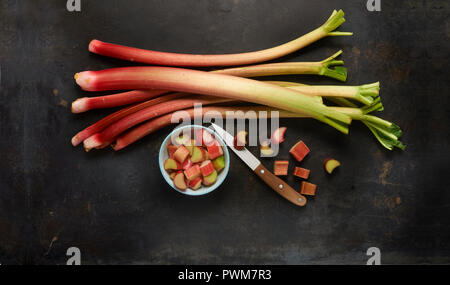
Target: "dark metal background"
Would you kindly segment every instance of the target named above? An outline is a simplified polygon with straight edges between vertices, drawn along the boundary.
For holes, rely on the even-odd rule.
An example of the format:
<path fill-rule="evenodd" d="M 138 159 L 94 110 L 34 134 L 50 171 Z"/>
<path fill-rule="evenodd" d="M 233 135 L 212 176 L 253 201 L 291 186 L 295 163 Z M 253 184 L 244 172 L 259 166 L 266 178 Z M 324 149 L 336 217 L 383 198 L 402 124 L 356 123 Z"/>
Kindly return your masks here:
<path fill-rule="evenodd" d="M 373 246 L 380 248 L 383 263 L 450 263 L 449 106 L 448 74 L 450 29 L 448 1 L 404 1 L 382 0 L 382 12 L 367 12 L 365 0 L 341 1 L 209 0 L 191 1 L 94 1 L 82 0 L 82 11 L 71 13 L 66 10 L 66 1 L 22 1 L 0 0 L 0 55 L 1 65 L 0 128 L 0 264 L 65 264 L 67 247 L 76 246 L 81 249 L 83 264 L 187 264 L 243 263 L 248 264 L 323 264 L 366 264 L 366 249 Z M 110 110 L 77 115 L 70 114 L 70 102 L 87 94 L 74 85 L 73 74 L 78 71 L 130 65 L 129 63 L 90 54 L 86 48 L 92 38 L 150 49 L 191 53 L 227 53 L 257 50 L 286 42 L 319 26 L 335 8 L 343 8 L 347 21 L 340 30 L 354 32 L 355 36 L 327 38 L 282 60 L 314 61 L 324 59 L 341 48 L 349 73 L 348 84 L 363 84 L 380 80 L 385 111 L 380 115 L 403 127 L 407 150 L 389 152 L 381 147 L 366 128 L 357 122 L 352 125 L 350 135 L 344 136 L 328 126 L 312 120 L 283 120 L 289 130 L 279 158 L 289 158 L 288 147 L 301 138 L 311 147 L 311 154 L 302 165 L 312 170 L 311 181 L 319 185 L 317 196 L 304 208 L 293 206 L 278 196 L 254 176 L 236 157 L 232 157 L 232 169 L 222 187 L 206 197 L 189 198 L 172 191 L 160 175 L 157 159 L 160 144 L 171 128 L 167 128 L 147 137 L 126 150 L 116 153 L 109 149 L 87 153 L 71 146 L 70 139 L 77 131 L 108 114 Z M 342 161 L 342 168 L 332 176 L 325 175 L 321 162 L 330 155 Z M 292 76 L 285 79 L 314 84 L 340 84 L 335 81 L 309 76 Z M 290 176 L 287 180 L 298 189 L 301 183 Z M 265 159 L 264 164 L 270 168 L 273 161 Z"/>

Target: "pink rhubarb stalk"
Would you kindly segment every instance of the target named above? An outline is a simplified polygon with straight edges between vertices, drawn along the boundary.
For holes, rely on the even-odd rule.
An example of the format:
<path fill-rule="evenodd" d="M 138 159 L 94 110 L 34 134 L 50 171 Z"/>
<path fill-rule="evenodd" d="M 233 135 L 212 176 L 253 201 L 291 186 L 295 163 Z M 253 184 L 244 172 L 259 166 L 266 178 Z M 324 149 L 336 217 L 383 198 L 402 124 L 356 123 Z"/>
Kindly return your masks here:
<path fill-rule="evenodd" d="M 222 97 L 262 104 L 293 112 L 306 113 L 346 134 L 348 133 L 348 125 L 351 121 L 351 117 L 317 102 L 313 97 L 302 94 L 298 91 L 254 80 L 232 76 L 179 68 L 163 67 L 126 67 L 124 68 L 116 68 L 99 71 L 88 71 L 77 73 L 74 79 L 83 90 L 92 91 L 99 91 L 133 89 L 146 89 L 169 90 Z"/>
<path fill-rule="evenodd" d="M 183 97 L 189 95 L 187 94 L 177 93 L 166 96 L 157 98 L 135 105 L 122 109 L 106 117 L 92 125 L 79 132 L 71 140 L 73 147 L 78 145 L 91 136 L 103 130 L 108 126 L 124 117 L 146 108 L 160 103 L 165 102 Z"/>
<path fill-rule="evenodd" d="M 101 96 L 95 97 L 88 97 L 80 98 L 76 100 L 72 103 L 72 113 L 80 113 L 95 109 L 109 108 L 119 106 L 127 105 L 136 103 L 148 100 L 164 94 L 168 91 L 156 90 L 135 90 L 133 91 L 126 92 L 110 95 Z"/>
<path fill-rule="evenodd" d="M 335 10 L 327 21 L 320 27 L 296 39 L 284 44 L 271 48 L 263 50 L 251 52 L 234 54 L 212 55 L 204 55 L 186 54 L 162 52 L 135 48 L 103 42 L 96 40 L 92 40 L 88 47 L 90 52 L 106 56 L 135 62 L 139 62 L 154 65 L 179 66 L 190 66 L 194 67 L 209 66 L 220 66 L 243 65 L 267 61 L 281 57 L 296 51 L 327 36 L 331 36 L 352 35 L 352 33 L 347 33 L 335 31 L 341 24 L 345 22 L 343 10 Z"/>
<path fill-rule="evenodd" d="M 83 142 L 85 150 L 88 151 L 93 148 L 102 148 L 112 143 L 119 134 L 140 123 L 159 116 L 178 110 L 193 107 L 194 104 L 199 103 L 203 105 L 207 105 L 229 101 L 228 99 L 207 97 L 197 97 L 195 98 L 188 98 L 176 99 L 151 106 L 131 114 L 110 125 L 101 132 L 93 135 L 88 138 Z"/>

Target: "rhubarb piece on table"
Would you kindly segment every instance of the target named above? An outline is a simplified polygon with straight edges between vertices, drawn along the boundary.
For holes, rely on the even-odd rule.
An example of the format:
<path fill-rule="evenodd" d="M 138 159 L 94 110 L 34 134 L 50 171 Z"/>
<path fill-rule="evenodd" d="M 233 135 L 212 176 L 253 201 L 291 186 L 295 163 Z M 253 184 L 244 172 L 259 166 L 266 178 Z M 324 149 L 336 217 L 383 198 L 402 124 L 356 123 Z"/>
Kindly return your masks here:
<path fill-rule="evenodd" d="M 260 148 L 260 156 L 263 157 L 269 157 L 273 156 L 274 152 L 271 148 L 268 140 L 266 140 L 262 142 Z"/>
<path fill-rule="evenodd" d="M 189 150 L 183 145 L 180 145 L 176 151 L 175 151 L 174 155 L 174 159 L 181 163 L 183 163 L 185 161 L 189 154 Z"/>
<path fill-rule="evenodd" d="M 217 157 L 217 158 L 213 160 L 213 163 L 212 161 L 214 167 L 217 172 L 220 172 L 225 167 L 224 156 L 221 156 Z"/>
<path fill-rule="evenodd" d="M 202 162 L 205 158 L 205 150 L 204 152 L 203 148 L 195 146 L 193 149 L 192 155 L 191 158 L 190 158 L 193 163 L 197 163 Z"/>
<path fill-rule="evenodd" d="M 200 170 L 203 177 L 210 175 L 213 171 L 214 173 L 215 169 L 211 161 L 209 160 L 204 160 L 200 166 Z"/>
<path fill-rule="evenodd" d="M 304 195 L 308 195 L 315 196 L 315 192 L 316 192 L 317 185 L 304 181 L 303 181 L 301 185 L 301 189 L 300 193 Z"/>
<path fill-rule="evenodd" d="M 289 152 L 291 153 L 298 162 L 302 161 L 306 155 L 310 152 L 309 148 L 302 142 L 304 141 L 300 141 L 292 147 Z"/>
<path fill-rule="evenodd" d="M 216 182 L 218 174 L 217 175 L 217 171 L 214 170 L 210 175 L 203 177 L 203 184 L 206 186 L 210 186 Z"/>
<path fill-rule="evenodd" d="M 212 142 L 208 145 L 207 146 L 208 155 L 209 159 L 214 159 L 218 157 L 223 155 L 223 150 L 218 141 L 213 140 L 215 141 Z"/>
<path fill-rule="evenodd" d="M 340 162 L 335 159 L 329 158 L 327 158 L 324 162 L 324 167 L 327 173 L 331 174 L 334 170 L 336 168 L 340 166 Z"/>
<path fill-rule="evenodd" d="M 191 181 L 189 181 L 188 186 L 193 190 L 197 190 L 201 187 L 202 183 L 202 178 L 200 177 L 198 177 L 196 178 Z"/>
<path fill-rule="evenodd" d="M 171 144 L 169 146 L 168 144 L 167 150 L 168 148 L 168 153 L 170 158 L 174 158 L 174 156 L 173 155 L 178 148 L 179 147 Z"/>
<path fill-rule="evenodd" d="M 242 150 L 247 144 L 247 136 L 249 134 L 245 131 L 239 131 L 236 135 L 234 139 L 234 148 L 238 150 Z"/>
<path fill-rule="evenodd" d="M 300 167 L 295 167 L 293 175 L 304 179 L 308 179 L 310 172 L 310 171 L 311 170 L 307 169 Z"/>
<path fill-rule="evenodd" d="M 188 181 L 191 181 L 196 178 L 201 176 L 201 173 L 199 165 L 196 164 L 192 166 L 184 171 L 185 176 Z"/>
<path fill-rule="evenodd" d="M 278 176 L 286 176 L 288 173 L 288 168 L 289 162 L 287 161 L 275 161 L 274 166 L 274 174 Z"/>
<path fill-rule="evenodd" d="M 277 129 L 276 129 L 273 133 L 271 137 L 271 143 L 274 144 L 278 144 L 282 143 L 285 139 L 284 136 L 287 129 L 286 127 L 281 127 Z"/>
<path fill-rule="evenodd" d="M 184 175 L 181 171 L 180 173 L 176 174 L 173 180 L 174 184 L 176 188 L 182 191 L 185 191 L 187 188 L 187 186 Z"/>
<path fill-rule="evenodd" d="M 174 170 L 178 170 L 182 169 L 182 165 L 175 160 L 171 158 L 168 158 L 164 163 L 164 169 L 167 171 Z"/>

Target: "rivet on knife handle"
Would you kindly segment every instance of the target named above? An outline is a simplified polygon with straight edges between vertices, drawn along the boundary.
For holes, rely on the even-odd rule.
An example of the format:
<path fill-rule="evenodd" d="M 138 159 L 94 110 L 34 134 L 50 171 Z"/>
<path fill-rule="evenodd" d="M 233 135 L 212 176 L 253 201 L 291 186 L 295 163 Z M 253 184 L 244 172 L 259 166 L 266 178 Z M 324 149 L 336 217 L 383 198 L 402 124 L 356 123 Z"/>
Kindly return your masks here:
<path fill-rule="evenodd" d="M 259 177 L 275 191 L 286 199 L 295 204 L 299 206 L 304 206 L 307 201 L 305 197 L 296 191 L 291 187 L 284 181 L 276 176 L 268 170 L 261 164 L 253 171 L 259 176 Z"/>

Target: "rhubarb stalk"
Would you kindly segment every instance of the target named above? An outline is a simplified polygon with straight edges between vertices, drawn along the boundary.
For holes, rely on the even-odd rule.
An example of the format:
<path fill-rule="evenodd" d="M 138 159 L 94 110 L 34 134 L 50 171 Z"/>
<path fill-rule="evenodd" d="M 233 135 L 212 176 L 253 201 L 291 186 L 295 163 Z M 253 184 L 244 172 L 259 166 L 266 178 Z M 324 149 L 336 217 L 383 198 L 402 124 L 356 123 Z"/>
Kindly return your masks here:
<path fill-rule="evenodd" d="M 125 92 L 117 94 L 101 96 L 93 97 L 88 97 L 80 98 L 76 100 L 72 103 L 72 113 L 80 113 L 88 111 L 94 109 L 109 108 L 119 106 L 127 105 L 140 102 L 154 98 L 163 94 L 167 93 L 167 91 L 157 90 L 135 90 L 133 91 Z"/>
<path fill-rule="evenodd" d="M 133 89 L 146 89 L 169 90 L 222 97 L 262 104 L 293 112 L 306 113 L 346 134 L 348 133 L 348 125 L 351 121 L 350 117 L 327 107 L 310 97 L 293 90 L 254 80 L 226 75 L 214 74 L 202 71 L 165 67 L 127 67 L 96 71 L 88 71 L 77 73 L 75 77 L 77 83 L 83 90 L 92 91 L 99 91 Z"/>
<path fill-rule="evenodd" d="M 373 134 L 378 141 L 387 149 L 392 150 L 396 147 L 404 151 L 405 145 L 398 139 L 402 136 L 402 131 L 400 127 L 393 123 L 375 116 L 367 114 L 361 117 L 361 122 L 366 125 Z M 332 101 L 341 106 L 345 106 L 353 108 L 357 105 L 344 98 L 328 98 Z"/>
<path fill-rule="evenodd" d="M 79 132 L 73 137 L 71 141 L 73 146 L 77 146 L 89 137 L 103 130 L 108 126 L 124 117 L 146 108 L 160 103 L 169 101 L 173 99 L 177 99 L 189 95 L 182 93 L 177 93 L 166 96 L 157 98 L 138 104 L 122 109 L 106 117 L 92 125 Z"/>
<path fill-rule="evenodd" d="M 374 99 L 379 96 L 379 82 L 358 86 L 294 86 L 286 87 L 298 91 L 302 93 L 313 96 L 334 97 L 349 98 L 360 102 L 366 105 L 373 103 Z"/>
<path fill-rule="evenodd" d="M 318 28 L 290 42 L 271 48 L 263 50 L 251 52 L 234 54 L 212 55 L 205 55 L 185 54 L 162 52 L 135 48 L 92 40 L 89 46 L 89 52 L 120 59 L 154 65 L 179 66 L 190 66 L 194 67 L 209 66 L 226 66 L 251 64 L 275 59 L 281 57 L 299 50 L 310 44 L 328 36 L 343 36 L 352 35 L 352 33 L 335 31 L 341 24 L 345 22 L 343 10 L 335 10 L 326 22 Z"/>
<path fill-rule="evenodd" d="M 347 111 L 350 116 L 354 119 L 360 120 L 362 123 L 366 125 L 380 143 L 387 149 L 392 150 L 396 147 L 404 151 L 405 146 L 399 139 L 402 134 L 401 128 L 396 124 L 372 115 L 368 115 L 368 113 L 361 110 L 355 110 L 358 106 L 345 98 L 341 98 L 332 96 L 328 96 L 328 100 L 329 100 L 340 106 L 349 107 L 348 109 L 339 109 L 344 112 Z M 289 88 L 303 86 L 309 86 L 300 83 L 276 81 L 265 81 L 276 85 Z M 383 108 L 378 96 L 374 101 L 369 108 L 373 108 L 373 110 L 381 111 Z M 362 85 L 365 86 L 372 86 L 364 90 L 367 92 L 374 92 L 374 84 Z M 368 90 L 372 89 L 372 91 Z"/>
<path fill-rule="evenodd" d="M 311 96 L 332 97 L 346 98 L 355 100 L 364 104 L 368 105 L 372 104 L 375 99 L 379 96 L 379 82 L 372 83 L 359 86 L 325 86 L 327 85 L 316 86 L 306 85 L 292 82 L 276 81 L 264 81 L 267 83 L 275 84 L 275 85 L 299 91 L 303 94 Z M 357 107 L 356 105 L 351 107 Z"/>
<path fill-rule="evenodd" d="M 256 65 L 237 68 L 233 68 L 211 71 L 214 73 L 224 74 L 242 77 L 253 77 L 275 75 L 298 74 L 316 74 L 329 76 L 344 81 L 346 80 L 346 69 L 342 67 L 331 69 L 328 67 L 343 64 L 343 61 L 333 60 L 342 53 L 342 50 L 330 57 L 320 62 L 304 62 L 282 63 Z M 117 94 L 94 97 L 86 97 L 78 99 L 72 103 L 72 113 L 80 113 L 99 108 L 108 108 L 127 105 L 147 100 L 169 92 L 170 91 L 152 90 L 136 90 Z M 298 87 L 299 85 L 293 84 Z"/>
<path fill-rule="evenodd" d="M 317 62 L 289 62 L 277 63 L 263 64 L 233 68 L 224 69 L 212 71 L 214 73 L 224 74 L 242 77 L 254 77 L 278 75 L 282 75 L 305 74 L 326 76 L 345 82 L 347 78 L 347 69 L 343 67 L 344 61 L 340 60 L 335 60 L 343 51 L 339 51 L 327 59 Z"/>
<path fill-rule="evenodd" d="M 235 119 L 240 118 L 253 119 L 257 119 L 258 114 L 261 112 L 267 112 L 267 116 L 269 119 L 273 111 L 278 111 L 281 118 L 297 118 L 306 117 L 305 115 L 292 113 L 291 112 L 279 110 L 264 106 L 237 106 L 233 107 L 217 106 L 211 107 L 203 107 L 200 112 L 195 112 L 195 109 L 190 109 L 184 110 L 191 119 L 196 118 L 199 116 L 203 118 L 208 118 L 208 113 L 214 115 L 218 112 L 223 116 L 233 114 Z M 115 139 L 116 141 L 112 148 L 117 151 L 122 149 L 144 137 L 162 128 L 171 124 L 173 113 L 170 113 L 150 120 L 123 133 Z M 253 111 L 255 115 L 255 118 L 250 117 L 246 113 L 249 111 Z M 245 117 L 239 117 L 245 114 L 248 116 Z M 243 112 L 236 112 L 241 111 Z"/>
<path fill-rule="evenodd" d="M 200 97 L 201 96 L 193 98 L 186 98 L 176 99 L 151 106 L 131 114 L 110 125 L 101 132 L 93 135 L 88 138 L 83 142 L 85 150 L 88 151 L 93 148 L 102 148 L 110 144 L 119 134 L 132 127 L 140 123 L 159 116 L 178 110 L 191 107 L 196 104 L 208 105 L 230 101 L 228 99 L 207 97 L 206 96 Z"/>

